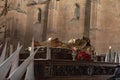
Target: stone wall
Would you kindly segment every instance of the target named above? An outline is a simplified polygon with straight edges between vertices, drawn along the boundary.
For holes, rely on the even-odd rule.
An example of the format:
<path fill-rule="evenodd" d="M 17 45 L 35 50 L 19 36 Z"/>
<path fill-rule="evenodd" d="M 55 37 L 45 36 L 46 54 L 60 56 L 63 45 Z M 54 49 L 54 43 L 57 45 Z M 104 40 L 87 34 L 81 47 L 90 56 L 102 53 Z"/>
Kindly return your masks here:
<path fill-rule="evenodd" d="M 85 8 L 86 0 L 57 0 L 57 1 L 53 3 L 51 3 L 53 2 L 49 3 L 53 5 L 49 7 L 48 25 L 48 37 L 57 37 L 62 40 L 65 41 L 67 41 L 72 38 L 82 38 L 84 33 L 84 29 L 85 13 Z M 76 5 L 74 4 L 78 4 L 80 8 L 80 15 L 79 19 L 76 19 L 75 11 Z"/>
<path fill-rule="evenodd" d="M 30 45 L 31 40 L 34 35 L 36 41 L 43 41 L 51 37 L 55 38 L 56 37 L 63 41 L 67 41 L 72 38 L 81 38 L 87 34 L 87 36 L 89 32 L 91 42 L 92 44 L 95 48 L 97 53 L 99 54 L 103 54 L 107 52 L 109 46 L 112 46 L 113 49 L 119 50 L 120 48 L 119 44 L 120 42 L 119 37 L 120 28 L 119 30 L 120 24 L 120 4 L 120 0 L 90 0 L 88 1 L 91 1 L 91 10 L 88 9 L 87 11 L 91 11 L 89 15 L 88 13 L 88 17 L 89 17 L 90 14 L 90 28 L 89 25 L 89 21 L 87 17 L 86 16 L 86 6 L 90 7 L 86 4 L 88 0 L 54 0 L 46 1 L 48 0 L 42 0 L 42 2 L 39 0 L 28 0 L 30 1 L 24 0 L 9 0 L 10 8 L 7 15 L 5 16 L 1 16 L 0 19 L 0 27 L 4 25 L 5 25 L 7 29 L 7 33 L 4 33 L 5 29 L 5 27 L 1 29 L 0 28 L 0 32 L 4 32 L 0 34 L 0 41 L 4 41 L 6 39 L 12 43 L 16 43 L 15 44 L 19 41 L 27 46 Z M 79 7 L 78 14 L 75 14 L 76 6 L 76 2 Z M 4 6 L 4 1 L 0 1 L 0 6 Z M 41 16 L 41 21 L 38 21 L 38 17 L 39 17 Z M 40 15 L 38 15 L 39 13 L 39 8 L 41 11 Z M 2 7 L 0 7 L 0 11 L 2 11 Z M 79 18 L 75 17 L 79 15 Z M 37 5 L 36 3 L 32 2 L 37 2 Z M 87 23 L 88 20 L 88 25 Z"/>
<path fill-rule="evenodd" d="M 14 45 L 16 48 L 16 46 L 18 42 L 18 41 L 22 43 L 23 45 L 24 43 L 25 34 L 26 28 L 26 23 L 27 17 L 26 8 L 25 4 L 21 5 L 22 6 L 24 7 L 18 7 L 18 3 L 17 1 L 13 2 L 14 1 L 9 0 L 8 3 L 9 8 L 7 13 L 8 14 L 4 16 L 3 14 L 0 18 L 0 31 L 2 30 L 2 32 L 0 35 L 0 39 L 1 37 L 0 41 L 3 42 L 5 42 L 5 40 L 9 43 Z M 0 2 L 1 3 L 3 4 L 0 4 L 2 6 L 3 6 L 1 9 L 1 13 L 2 11 L 3 10 L 5 2 L 3 1 Z M 2 27 L 3 26 L 6 26 L 4 27 L 3 28 L 3 30 Z"/>
<path fill-rule="evenodd" d="M 47 13 L 48 15 L 47 10 L 49 9 L 46 9 L 48 5 L 48 3 L 46 3 L 39 5 L 40 4 L 33 6 L 28 6 L 27 13 L 27 22 L 26 35 L 25 33 L 26 37 L 25 40 L 25 44 L 27 44 L 27 45 L 31 42 L 32 38 L 33 37 L 36 39 L 34 40 L 39 42 L 45 40 L 46 40 L 46 36 L 47 26 Z M 40 18 L 40 21 L 37 19 Z M 40 13 L 39 11 L 40 8 Z"/>
<path fill-rule="evenodd" d="M 93 3 L 94 8 L 91 8 L 95 11 L 91 11 L 96 15 L 93 16 L 92 14 L 91 18 L 92 16 L 91 21 L 91 38 L 93 42 L 92 42 L 96 49 L 99 54 L 103 54 L 108 51 L 109 46 L 112 46 L 113 49 L 118 50 L 120 49 L 119 42 L 120 44 L 119 36 L 120 38 L 119 34 L 120 28 L 119 30 L 120 24 L 119 25 L 120 21 L 120 3 L 119 5 L 120 1 L 118 0 L 96 0 L 97 1 L 93 0 L 95 3 L 94 5 Z"/>
<path fill-rule="evenodd" d="M 85 13 L 85 8 L 86 0 L 70 0 L 69 2 L 65 0 L 51 0 L 48 2 L 43 4 L 31 6 L 28 6 L 27 13 L 28 13 L 27 17 L 27 21 L 26 38 L 26 43 L 30 44 L 28 43 L 31 41 L 32 37 L 33 36 L 34 36 L 36 41 L 43 41 L 47 39 L 49 37 L 53 37 L 53 38 L 57 37 L 61 40 L 63 41 L 67 41 L 72 38 L 82 38 L 84 33 Z M 80 17 L 77 21 L 75 14 L 76 2 L 80 7 Z M 41 23 L 37 22 L 36 20 L 38 16 L 38 9 L 39 7 L 42 11 Z M 29 40 L 29 41 L 27 40 L 28 38 Z"/>

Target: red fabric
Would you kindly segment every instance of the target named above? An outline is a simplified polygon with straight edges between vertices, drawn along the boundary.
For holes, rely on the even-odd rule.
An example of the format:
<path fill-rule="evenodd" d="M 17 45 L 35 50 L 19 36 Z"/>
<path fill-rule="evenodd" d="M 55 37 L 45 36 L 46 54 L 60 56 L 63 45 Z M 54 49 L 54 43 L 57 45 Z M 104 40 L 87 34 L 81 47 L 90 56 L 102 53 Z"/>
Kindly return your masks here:
<path fill-rule="evenodd" d="M 90 61 L 91 59 L 90 54 L 87 53 L 83 51 L 78 53 L 78 58 L 77 56 L 78 60 L 79 61 Z"/>

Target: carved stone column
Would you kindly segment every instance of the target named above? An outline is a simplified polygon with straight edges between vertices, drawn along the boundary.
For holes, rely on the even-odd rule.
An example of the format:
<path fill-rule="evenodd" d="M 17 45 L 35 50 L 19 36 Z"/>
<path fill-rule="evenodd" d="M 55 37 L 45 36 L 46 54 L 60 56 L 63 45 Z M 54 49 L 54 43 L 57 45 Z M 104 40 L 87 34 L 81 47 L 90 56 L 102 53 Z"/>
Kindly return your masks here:
<path fill-rule="evenodd" d="M 85 37 L 89 37 L 90 26 L 90 22 L 91 10 L 91 0 L 86 0 L 86 6 L 85 13 L 85 17 L 84 30 L 84 35 Z"/>
<path fill-rule="evenodd" d="M 98 25 L 98 15 L 99 17 L 98 10 L 98 4 L 99 4 L 98 0 L 91 0 L 91 11 L 90 24 L 90 37 L 92 45 L 96 48 L 96 51 L 98 51 L 97 48 L 98 50 L 97 45 L 98 45 L 97 42 L 98 42 L 97 39 L 97 34 L 99 30 Z"/>
<path fill-rule="evenodd" d="M 57 5 L 58 7 L 57 2 L 56 0 L 51 0 L 49 5 L 48 14 L 49 15 L 48 18 L 48 29 L 47 33 L 48 31 L 48 36 L 46 37 L 55 37 L 57 33 L 56 34 L 57 30 L 57 19 L 58 21 L 57 15 L 58 17 L 57 12 Z"/>

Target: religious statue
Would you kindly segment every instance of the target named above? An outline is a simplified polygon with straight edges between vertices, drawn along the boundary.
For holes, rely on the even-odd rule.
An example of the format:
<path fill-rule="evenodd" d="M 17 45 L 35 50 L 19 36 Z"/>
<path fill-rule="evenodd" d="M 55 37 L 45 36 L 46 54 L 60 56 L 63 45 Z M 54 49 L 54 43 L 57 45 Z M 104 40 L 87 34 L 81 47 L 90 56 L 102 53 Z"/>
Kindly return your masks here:
<path fill-rule="evenodd" d="M 95 50 L 94 49 L 94 48 L 90 43 L 90 39 L 86 37 L 81 38 L 83 39 L 75 39 L 75 41 L 73 42 L 68 44 L 69 49 L 70 48 L 75 47 L 77 48 L 77 50 L 81 51 L 85 51 L 85 52 L 90 53 Z"/>
<path fill-rule="evenodd" d="M 76 60 L 81 61 L 89 61 L 94 60 L 94 55 L 95 55 L 94 51 L 94 47 L 92 45 L 91 47 L 90 40 L 90 39 L 86 37 L 81 38 L 83 39 L 77 39 L 73 40 L 73 42 L 68 44 L 68 47 L 71 48 L 72 48 L 72 56 L 76 55 Z M 77 54 L 74 54 L 75 53 Z M 74 61 L 74 58 L 73 59 Z"/>

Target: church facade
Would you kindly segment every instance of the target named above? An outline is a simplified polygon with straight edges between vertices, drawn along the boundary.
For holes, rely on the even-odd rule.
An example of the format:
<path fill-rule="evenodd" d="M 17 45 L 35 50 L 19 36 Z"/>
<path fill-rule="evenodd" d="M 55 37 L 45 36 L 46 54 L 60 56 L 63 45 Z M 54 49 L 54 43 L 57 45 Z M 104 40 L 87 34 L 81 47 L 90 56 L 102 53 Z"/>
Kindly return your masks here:
<path fill-rule="evenodd" d="M 0 34 L 1 32 L 0 37 L 1 42 L 6 40 L 12 44 L 16 45 L 18 41 L 19 41 L 26 46 L 29 46 L 33 36 L 34 36 L 35 40 L 39 42 L 47 40 L 50 37 L 56 38 L 56 37 L 65 42 L 66 42 L 71 39 L 73 39 L 82 38 L 83 36 L 91 38 L 90 39 L 92 44 L 95 48 L 95 49 L 98 54 L 105 54 L 107 51 L 109 46 L 112 46 L 113 49 L 118 50 L 120 49 L 119 43 L 120 43 L 119 37 L 120 29 L 119 30 L 120 24 L 119 25 L 120 19 L 120 10 L 119 12 L 120 6 L 120 1 L 118 0 L 0 0 Z"/>

